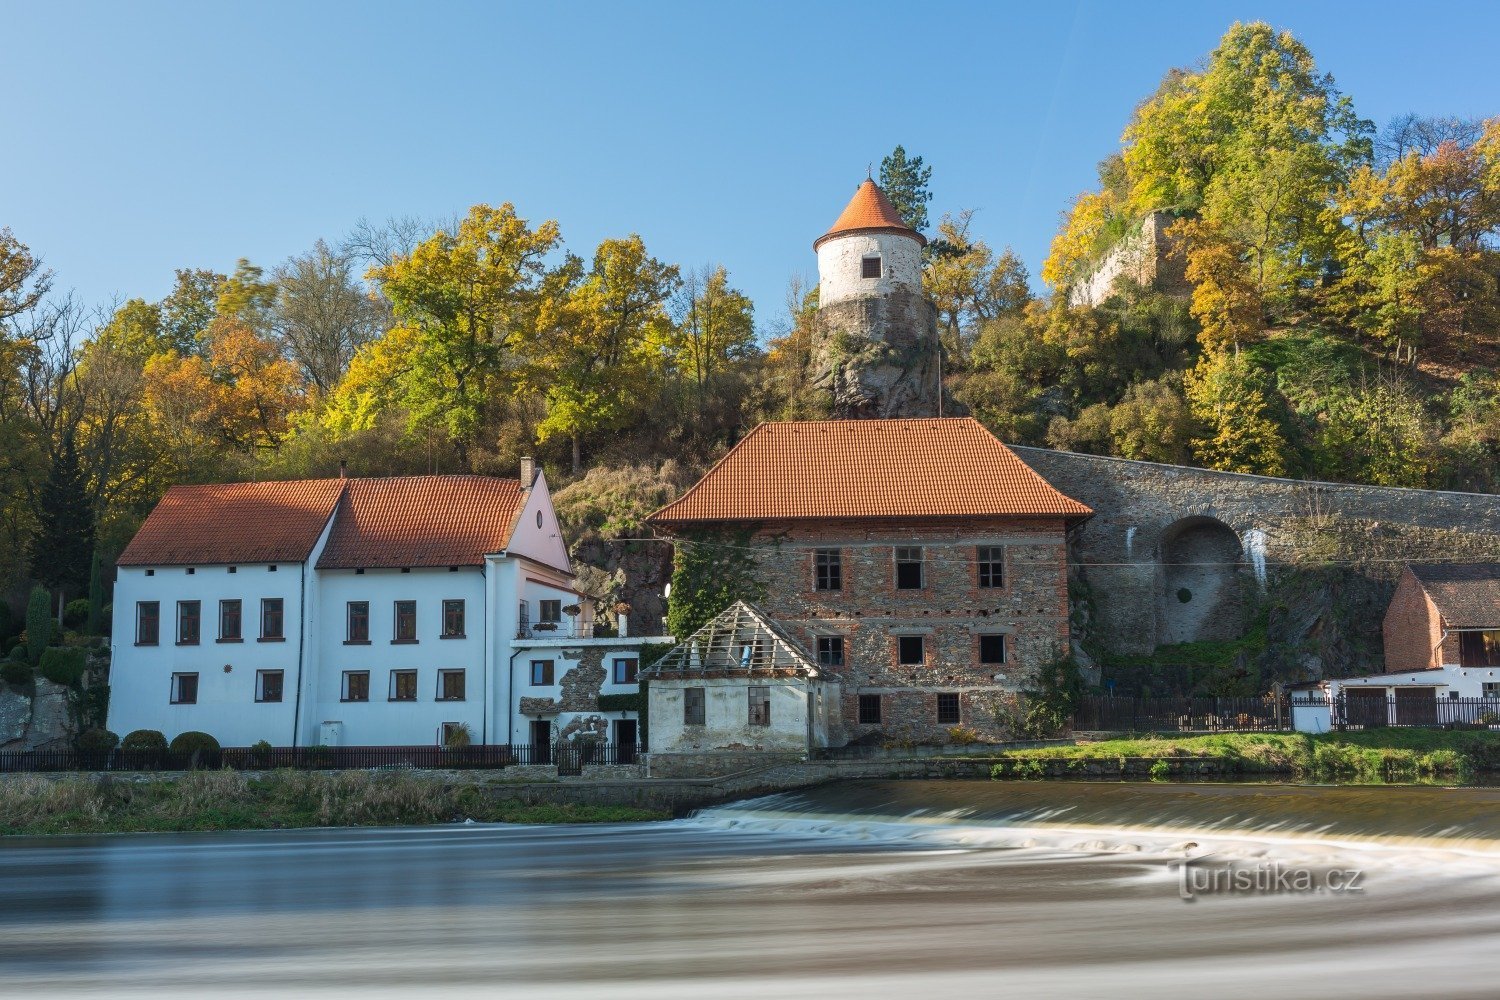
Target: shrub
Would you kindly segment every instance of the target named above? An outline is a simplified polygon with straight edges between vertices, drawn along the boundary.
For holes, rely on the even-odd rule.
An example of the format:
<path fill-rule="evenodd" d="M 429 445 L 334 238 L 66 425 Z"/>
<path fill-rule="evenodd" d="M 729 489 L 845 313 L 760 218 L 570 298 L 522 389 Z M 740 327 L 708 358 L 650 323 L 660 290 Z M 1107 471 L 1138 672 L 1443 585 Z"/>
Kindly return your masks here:
<path fill-rule="evenodd" d="M 40 660 L 39 671 L 43 677 L 54 683 L 65 686 L 75 686 L 81 680 L 86 668 L 86 655 L 83 649 L 54 647 L 44 651 Z"/>
<path fill-rule="evenodd" d="M 168 747 L 167 741 L 163 733 L 153 730 L 136 730 L 126 734 L 121 743 L 121 749 L 131 751 L 150 751 L 165 752 Z"/>
<path fill-rule="evenodd" d="M 82 752 L 105 753 L 114 749 L 121 742 L 118 735 L 106 729 L 94 728 L 80 733 L 75 741 L 76 748 Z"/>
<path fill-rule="evenodd" d="M 85 598 L 71 601 L 66 604 L 63 614 L 63 623 L 65 627 L 75 629 L 86 624 L 88 620 L 91 607 L 89 600 Z"/>
<path fill-rule="evenodd" d="M 30 684 L 33 680 L 33 669 L 29 663 L 22 660 L 9 659 L 0 665 L 0 678 L 8 684 L 19 687 Z"/>
<path fill-rule="evenodd" d="M 450 728 L 446 734 L 444 742 L 445 749 L 459 749 L 471 746 L 473 742 L 473 732 L 467 724 L 460 724 Z"/>
<path fill-rule="evenodd" d="M 948 743 L 955 745 L 969 745 L 980 741 L 980 733 L 974 727 L 962 724 L 951 726 L 947 731 Z"/>
<path fill-rule="evenodd" d="M 218 752 L 220 748 L 218 741 L 209 734 L 197 731 L 186 731 L 174 737 L 168 748 L 172 753 L 186 756 L 196 754 L 202 757 Z"/>
<path fill-rule="evenodd" d="M 10 639 L 14 631 L 13 612 L 8 602 L 0 598 L 0 643 Z"/>
<path fill-rule="evenodd" d="M 45 650 L 51 643 L 54 628 L 50 611 L 50 595 L 44 588 L 36 587 L 31 591 L 26 616 L 26 645 L 29 662 L 34 666 L 38 665 Z"/>

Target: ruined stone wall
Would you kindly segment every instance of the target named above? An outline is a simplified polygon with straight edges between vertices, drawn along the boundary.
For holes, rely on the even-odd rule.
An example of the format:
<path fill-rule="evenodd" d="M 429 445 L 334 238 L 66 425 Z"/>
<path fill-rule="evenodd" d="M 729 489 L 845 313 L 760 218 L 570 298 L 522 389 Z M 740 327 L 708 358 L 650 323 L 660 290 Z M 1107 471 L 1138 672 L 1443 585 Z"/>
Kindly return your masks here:
<path fill-rule="evenodd" d="M 1060 491 L 1090 506 L 1097 514 L 1070 533 L 1076 640 L 1114 654 L 1148 654 L 1167 641 L 1184 641 L 1185 636 L 1165 626 L 1162 608 L 1176 596 L 1168 592 L 1171 538 L 1186 525 L 1219 523 L 1240 541 L 1240 560 L 1231 570 L 1241 585 L 1247 611 L 1266 616 L 1272 672 L 1279 678 L 1345 675 L 1382 670 L 1381 621 L 1405 561 L 1468 562 L 1500 559 L 1500 496 L 1311 482 L 1236 474 L 1015 446 L 1016 453 Z"/>
<path fill-rule="evenodd" d="M 839 418 L 936 417 L 939 394 L 939 349 L 936 307 L 918 290 L 899 289 L 886 294 L 852 298 L 825 305 L 819 310 L 817 339 L 813 349 L 814 386 L 832 395 L 832 415 Z"/>
<path fill-rule="evenodd" d="M 788 629 L 816 657 L 819 636 L 843 637 L 845 664 L 825 669 L 840 681 L 844 735 L 850 739 L 943 741 L 951 724 L 937 722 L 937 693 L 958 693 L 961 723 L 993 736 L 1005 735 L 1018 692 L 1030 685 L 1036 668 L 1054 660 L 1068 650 L 1068 613 L 1064 531 L 1061 520 L 934 521 L 920 524 L 883 521 L 824 522 L 815 527 L 766 526 L 755 537 L 756 574 L 767 590 L 759 606 Z M 922 546 L 925 586 L 915 591 L 896 587 L 894 547 Z M 814 550 L 837 547 L 841 555 L 843 581 L 839 591 L 815 590 Z M 978 546 L 1001 546 L 1004 554 L 1003 587 L 980 588 L 975 554 Z M 926 661 L 918 666 L 898 663 L 898 636 L 922 636 Z M 1001 635 L 1006 658 L 1002 664 L 980 663 L 980 635 Z M 879 724 L 859 724 L 860 695 L 876 695 L 882 700 Z"/>
<path fill-rule="evenodd" d="M 1124 280 L 1171 294 L 1185 294 L 1190 290 L 1185 277 L 1185 260 L 1175 252 L 1177 243 L 1166 234 L 1175 219 L 1166 213 L 1156 212 L 1145 217 L 1139 231 L 1123 239 L 1115 245 L 1091 273 L 1068 289 L 1069 304 L 1075 306 L 1099 306 L 1114 293 L 1117 282 Z"/>

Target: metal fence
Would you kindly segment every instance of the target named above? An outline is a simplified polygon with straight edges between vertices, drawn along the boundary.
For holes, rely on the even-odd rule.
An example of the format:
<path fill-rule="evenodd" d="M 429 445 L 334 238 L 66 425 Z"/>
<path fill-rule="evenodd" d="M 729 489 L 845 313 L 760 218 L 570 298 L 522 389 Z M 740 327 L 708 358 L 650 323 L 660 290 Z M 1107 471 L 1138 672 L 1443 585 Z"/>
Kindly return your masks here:
<path fill-rule="evenodd" d="M 1081 699 L 1074 714 L 1073 729 L 1086 731 L 1181 732 L 1258 731 L 1283 731 L 1291 729 L 1291 716 L 1287 698 L 1267 695 L 1259 697 L 1130 697 L 1086 696 Z"/>
<path fill-rule="evenodd" d="M 189 754 L 149 750 L 79 751 L 75 750 L 0 752 L 0 772 L 135 771 L 178 771 L 202 769 L 268 770 L 282 768 L 321 770 L 385 768 L 459 769 L 500 768 L 516 765 L 592 764 L 635 764 L 643 750 L 642 746 L 591 742 L 559 745 L 480 745 L 458 748 L 430 746 L 226 748 Z"/>
<path fill-rule="evenodd" d="M 1465 729 L 1500 729 L 1500 698 L 1469 697 L 1465 698 L 1436 697 L 1432 689 L 1415 689 L 1409 692 L 1398 690 L 1393 698 L 1383 689 L 1377 689 L 1367 694 L 1355 688 L 1330 699 L 1314 694 L 1298 694 L 1293 703 L 1298 708 L 1327 708 L 1330 728 L 1347 731 L 1391 727 Z"/>

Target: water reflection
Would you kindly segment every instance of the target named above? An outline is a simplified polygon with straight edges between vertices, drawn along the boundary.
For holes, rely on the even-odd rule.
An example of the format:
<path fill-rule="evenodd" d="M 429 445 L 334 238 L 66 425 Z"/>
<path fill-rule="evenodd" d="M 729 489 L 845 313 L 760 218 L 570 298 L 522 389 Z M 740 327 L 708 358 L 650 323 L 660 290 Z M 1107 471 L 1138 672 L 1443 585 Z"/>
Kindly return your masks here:
<path fill-rule="evenodd" d="M 1164 786 L 1057 786 L 903 782 L 863 784 L 715 810 L 699 819 L 665 824 L 558 828 L 493 827 L 11 840 L 0 856 L 0 993 L 7 995 L 207 995 L 332 993 L 692 997 L 941 995 L 1221 997 L 1429 995 L 1440 981 L 1445 996 L 1492 996 L 1500 965 L 1500 871 L 1486 841 L 1496 840 L 1493 789 L 1356 789 L 1363 795 L 1426 793 L 1430 798 L 1387 798 L 1383 807 L 1402 837 L 1425 837 L 1421 847 L 1367 839 L 1382 805 L 1332 790 L 1203 792 L 1192 798 Z M 1256 857 L 1371 867 L 1363 896 L 1234 896 L 1181 903 L 1167 861 L 1210 848 Z M 1188 848 L 1179 831 L 1193 825 L 1209 832 Z"/>

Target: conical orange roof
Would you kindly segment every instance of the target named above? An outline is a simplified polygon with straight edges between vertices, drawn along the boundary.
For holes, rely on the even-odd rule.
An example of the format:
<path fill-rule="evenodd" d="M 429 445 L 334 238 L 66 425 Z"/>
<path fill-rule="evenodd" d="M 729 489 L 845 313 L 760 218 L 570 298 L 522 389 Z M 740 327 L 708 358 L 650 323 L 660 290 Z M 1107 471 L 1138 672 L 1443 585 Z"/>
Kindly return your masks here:
<path fill-rule="evenodd" d="M 855 194 L 830 229 L 813 244 L 815 250 L 824 242 L 833 237 L 858 232 L 895 232 L 913 236 L 925 247 L 927 239 L 906 224 L 888 198 L 873 180 L 867 178 L 858 188 Z"/>

